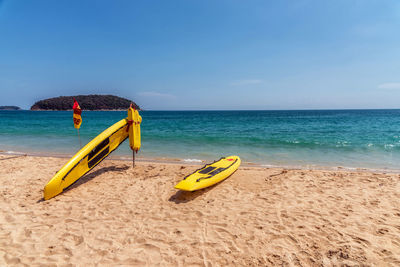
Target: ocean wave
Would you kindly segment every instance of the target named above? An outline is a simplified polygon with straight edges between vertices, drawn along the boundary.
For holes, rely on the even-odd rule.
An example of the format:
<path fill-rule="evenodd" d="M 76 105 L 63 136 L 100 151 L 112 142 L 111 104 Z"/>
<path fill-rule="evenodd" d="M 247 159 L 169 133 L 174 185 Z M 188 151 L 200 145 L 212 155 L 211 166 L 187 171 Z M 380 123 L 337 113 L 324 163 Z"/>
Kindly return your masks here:
<path fill-rule="evenodd" d="M 18 155 L 25 155 L 26 153 L 14 151 L 6 151 L 3 153 L 7 154 Z"/>
<path fill-rule="evenodd" d="M 183 159 L 184 162 L 198 162 L 198 163 L 203 161 L 199 159 Z"/>

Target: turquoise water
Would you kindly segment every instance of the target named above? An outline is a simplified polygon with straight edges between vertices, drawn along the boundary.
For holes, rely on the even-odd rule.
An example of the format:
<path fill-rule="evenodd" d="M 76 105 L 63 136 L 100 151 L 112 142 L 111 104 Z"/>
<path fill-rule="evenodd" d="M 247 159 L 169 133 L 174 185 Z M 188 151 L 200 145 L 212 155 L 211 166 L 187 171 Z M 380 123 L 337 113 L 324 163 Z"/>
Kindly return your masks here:
<path fill-rule="evenodd" d="M 400 169 L 400 110 L 326 110 L 322 111 L 142 111 L 142 148 L 138 157 L 147 158 L 171 158 L 185 160 L 212 160 L 224 155 L 238 154 L 244 162 L 251 162 L 264 165 L 301 167 L 306 166 L 335 166 L 388 169 Z M 0 150 L 6 151 L 53 154 L 73 154 L 79 150 L 79 143 L 77 133 L 73 126 L 71 111 L 0 111 Z M 84 145 L 106 128 L 126 116 L 126 112 L 83 111 L 83 121 L 80 131 L 82 142 Z M 123 157 L 132 155 L 127 141 L 112 155 Z"/>

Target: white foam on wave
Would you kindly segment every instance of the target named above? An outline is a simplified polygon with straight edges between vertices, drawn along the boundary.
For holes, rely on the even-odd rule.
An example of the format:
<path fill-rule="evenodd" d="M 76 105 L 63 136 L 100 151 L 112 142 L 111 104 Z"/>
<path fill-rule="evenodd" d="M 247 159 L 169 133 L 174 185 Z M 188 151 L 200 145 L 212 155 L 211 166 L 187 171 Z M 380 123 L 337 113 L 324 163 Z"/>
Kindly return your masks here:
<path fill-rule="evenodd" d="M 19 155 L 23 155 L 27 153 L 12 151 L 7 151 L 4 153 L 8 154 Z"/>
<path fill-rule="evenodd" d="M 184 162 L 202 162 L 202 160 L 196 159 L 183 159 Z"/>
<path fill-rule="evenodd" d="M 277 167 L 279 166 L 276 165 L 266 164 L 262 164 L 259 166 L 264 167 L 272 168 Z"/>
<path fill-rule="evenodd" d="M 392 144 L 386 144 L 384 145 L 385 149 L 390 148 L 392 148 L 396 146 Z"/>

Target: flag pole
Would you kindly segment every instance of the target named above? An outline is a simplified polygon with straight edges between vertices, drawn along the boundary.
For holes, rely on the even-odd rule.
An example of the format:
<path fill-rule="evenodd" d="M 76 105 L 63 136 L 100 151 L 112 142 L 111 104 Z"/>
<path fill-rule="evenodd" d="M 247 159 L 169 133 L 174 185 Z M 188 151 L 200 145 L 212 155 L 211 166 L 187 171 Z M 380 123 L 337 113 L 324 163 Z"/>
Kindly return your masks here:
<path fill-rule="evenodd" d="M 80 150 L 82 147 L 80 135 L 79 128 L 77 129 L 79 142 L 80 146 Z"/>

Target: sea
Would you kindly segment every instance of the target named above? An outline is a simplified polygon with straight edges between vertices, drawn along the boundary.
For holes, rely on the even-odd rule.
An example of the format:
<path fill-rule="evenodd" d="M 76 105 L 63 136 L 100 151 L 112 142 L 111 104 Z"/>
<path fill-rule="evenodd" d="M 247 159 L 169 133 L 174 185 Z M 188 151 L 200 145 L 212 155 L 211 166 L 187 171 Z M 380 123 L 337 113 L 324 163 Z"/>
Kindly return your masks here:
<path fill-rule="evenodd" d="M 318 168 L 360 168 L 386 170 L 400 170 L 400 110 L 281 110 L 277 111 L 140 111 L 143 120 L 141 125 L 142 139 L 142 147 L 137 156 L 139 160 L 169 160 L 192 163 L 210 162 L 223 156 L 238 155 L 244 164 L 271 167 Z M 73 126 L 72 111 L 22 111 L 0 111 L 0 152 L 4 154 L 19 154 L 23 153 L 35 155 L 73 156 L 80 148 L 78 132 Z M 79 134 L 83 146 L 104 130 L 128 115 L 123 111 L 82 111 L 82 122 Z M 112 157 L 127 160 L 131 158 L 132 152 L 129 147 L 129 141 L 125 141 L 117 150 L 113 152 Z"/>

